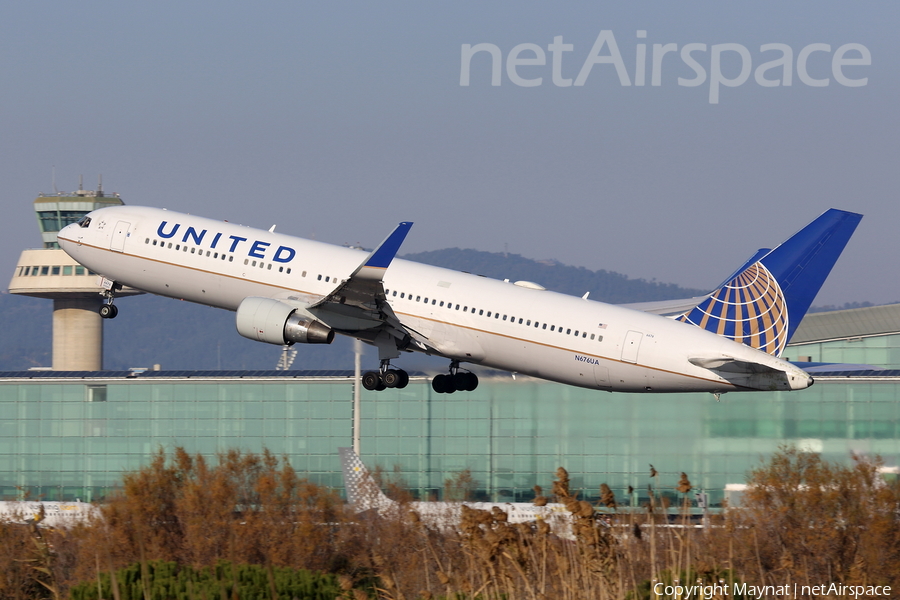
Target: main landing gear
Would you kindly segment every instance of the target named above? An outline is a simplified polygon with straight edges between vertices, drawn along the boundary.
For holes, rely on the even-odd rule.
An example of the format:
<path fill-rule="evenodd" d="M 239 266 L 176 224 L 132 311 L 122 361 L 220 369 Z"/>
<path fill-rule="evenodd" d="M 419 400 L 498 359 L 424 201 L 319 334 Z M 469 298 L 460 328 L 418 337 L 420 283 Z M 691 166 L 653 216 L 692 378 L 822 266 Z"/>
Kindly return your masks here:
<path fill-rule="evenodd" d="M 362 384 L 365 389 L 371 391 L 381 391 L 387 388 L 394 388 L 401 389 L 406 387 L 409 382 L 409 376 L 407 372 L 401 369 L 391 369 L 389 360 L 381 360 L 380 371 L 369 371 L 362 375 Z"/>
<path fill-rule="evenodd" d="M 117 307 L 113 304 L 115 296 L 115 292 L 122 289 L 121 284 L 113 283 L 110 289 L 103 290 L 102 294 L 105 299 L 105 303 L 101 305 L 98 311 L 100 316 L 105 319 L 112 319 L 116 317 L 118 313 Z"/>
<path fill-rule="evenodd" d="M 450 374 L 440 374 L 434 377 L 432 381 L 432 388 L 437 393 L 453 393 L 456 391 L 474 391 L 478 385 L 478 378 L 473 372 L 461 372 L 459 369 L 459 361 L 452 361 L 450 365 Z"/>

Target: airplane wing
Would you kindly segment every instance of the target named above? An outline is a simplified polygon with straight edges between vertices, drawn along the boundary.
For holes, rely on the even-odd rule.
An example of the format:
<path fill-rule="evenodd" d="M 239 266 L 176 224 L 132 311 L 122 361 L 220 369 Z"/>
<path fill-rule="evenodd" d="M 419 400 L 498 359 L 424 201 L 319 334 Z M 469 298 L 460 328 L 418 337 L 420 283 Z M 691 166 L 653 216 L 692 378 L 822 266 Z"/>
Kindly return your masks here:
<path fill-rule="evenodd" d="M 309 309 L 339 305 L 359 308 L 365 310 L 371 311 L 380 309 L 379 304 L 385 300 L 385 296 L 382 281 L 384 273 L 393 260 L 413 223 L 409 222 L 401 222 L 385 240 L 345 279 L 331 292 L 319 301 L 311 305 Z"/>
<path fill-rule="evenodd" d="M 412 222 L 401 222 L 369 256 L 345 279 L 332 291 L 320 300 L 307 307 L 308 311 L 335 330 L 349 333 L 370 330 L 371 341 L 379 346 L 391 344 L 390 338 L 407 342 L 412 341 L 425 348 L 425 336 L 401 323 L 387 302 L 382 282 L 385 271 L 389 267 L 413 224 Z"/>

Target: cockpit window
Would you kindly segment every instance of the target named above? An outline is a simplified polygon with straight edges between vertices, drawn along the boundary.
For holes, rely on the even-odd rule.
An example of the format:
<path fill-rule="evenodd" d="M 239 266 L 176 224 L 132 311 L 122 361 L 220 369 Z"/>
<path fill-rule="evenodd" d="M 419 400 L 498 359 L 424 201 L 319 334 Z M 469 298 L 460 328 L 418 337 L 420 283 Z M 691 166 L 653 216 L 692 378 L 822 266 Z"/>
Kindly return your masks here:
<path fill-rule="evenodd" d="M 78 225 L 83 228 L 87 228 L 90 224 L 92 219 L 88 216 L 84 216 L 79 220 L 77 222 Z"/>

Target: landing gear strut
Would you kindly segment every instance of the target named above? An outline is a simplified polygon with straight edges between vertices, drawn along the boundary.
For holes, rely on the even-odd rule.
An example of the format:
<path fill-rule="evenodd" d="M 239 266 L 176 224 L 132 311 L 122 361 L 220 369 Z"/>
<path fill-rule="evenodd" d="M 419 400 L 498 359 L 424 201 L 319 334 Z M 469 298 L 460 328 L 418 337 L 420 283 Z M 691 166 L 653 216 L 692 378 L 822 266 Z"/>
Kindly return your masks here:
<path fill-rule="evenodd" d="M 390 368 L 390 361 L 385 359 L 381 361 L 380 371 L 368 371 L 362 377 L 362 384 L 365 389 L 371 391 L 381 391 L 387 388 L 394 388 L 401 389 L 406 387 L 409 382 L 409 376 L 407 372 L 401 369 L 396 369 Z"/>
<path fill-rule="evenodd" d="M 101 293 L 105 299 L 105 301 L 98 310 L 100 316 L 105 319 L 112 319 L 116 317 L 118 313 L 118 309 L 114 304 L 115 292 L 122 289 L 122 285 L 117 283 L 113 283 L 110 289 L 106 289 Z"/>
<path fill-rule="evenodd" d="M 459 370 L 459 361 L 453 360 L 450 365 L 449 374 L 440 374 L 434 377 L 432 381 L 432 388 L 437 393 L 453 393 L 456 391 L 474 391 L 478 385 L 478 378 L 474 373 L 466 371 L 464 372 Z"/>

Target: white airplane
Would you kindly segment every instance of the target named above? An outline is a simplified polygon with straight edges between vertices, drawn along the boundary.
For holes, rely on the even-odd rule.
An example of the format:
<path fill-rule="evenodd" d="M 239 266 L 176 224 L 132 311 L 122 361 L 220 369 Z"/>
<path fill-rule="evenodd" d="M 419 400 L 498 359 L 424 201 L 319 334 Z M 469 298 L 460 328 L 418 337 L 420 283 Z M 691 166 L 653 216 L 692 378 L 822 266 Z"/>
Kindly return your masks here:
<path fill-rule="evenodd" d="M 330 343 L 337 332 L 377 346 L 381 369 L 364 374 L 363 385 L 370 390 L 406 386 L 409 375 L 390 364 L 404 352 L 417 351 L 450 359 L 449 373 L 436 376 L 431 383 L 435 392 L 474 391 L 478 377 L 459 366 L 466 362 L 571 385 L 607 391 L 638 392 L 714 392 L 805 389 L 814 382 L 806 372 L 779 357 L 862 216 L 832 208 L 774 250 L 762 250 L 709 296 L 670 302 L 620 307 L 548 291 L 526 280 L 511 283 L 394 258 L 413 223 L 403 222 L 371 253 L 267 231 L 155 208 L 116 205 L 96 210 L 58 232 L 59 245 L 78 262 L 103 276 L 107 302 L 99 311 L 104 318 L 116 317 L 115 294 L 122 286 L 235 311 L 237 330 L 244 337 L 277 345 Z"/>
<path fill-rule="evenodd" d="M 91 517 L 100 515 L 98 507 L 89 503 L 81 502 L 23 501 L 0 501 L 0 522 L 6 522 L 29 525 L 33 524 L 44 527 L 70 527 L 78 523 L 87 523 Z"/>
<path fill-rule="evenodd" d="M 490 512 L 497 517 L 497 510 L 506 514 L 502 519 L 510 523 L 522 523 L 543 520 L 549 525 L 554 533 L 563 537 L 572 537 L 571 528 L 572 515 L 562 503 L 547 503 L 541 506 L 531 503 L 501 503 L 461 501 L 455 502 L 441 501 L 429 502 L 413 501 L 405 507 L 416 512 L 426 524 L 441 529 L 451 529 L 456 527 L 462 519 L 463 507 Z M 396 515 L 403 505 L 387 497 L 381 490 L 356 453 L 352 448 L 339 448 L 343 477 L 348 503 L 352 505 L 357 512 L 375 511 L 382 516 Z"/>

